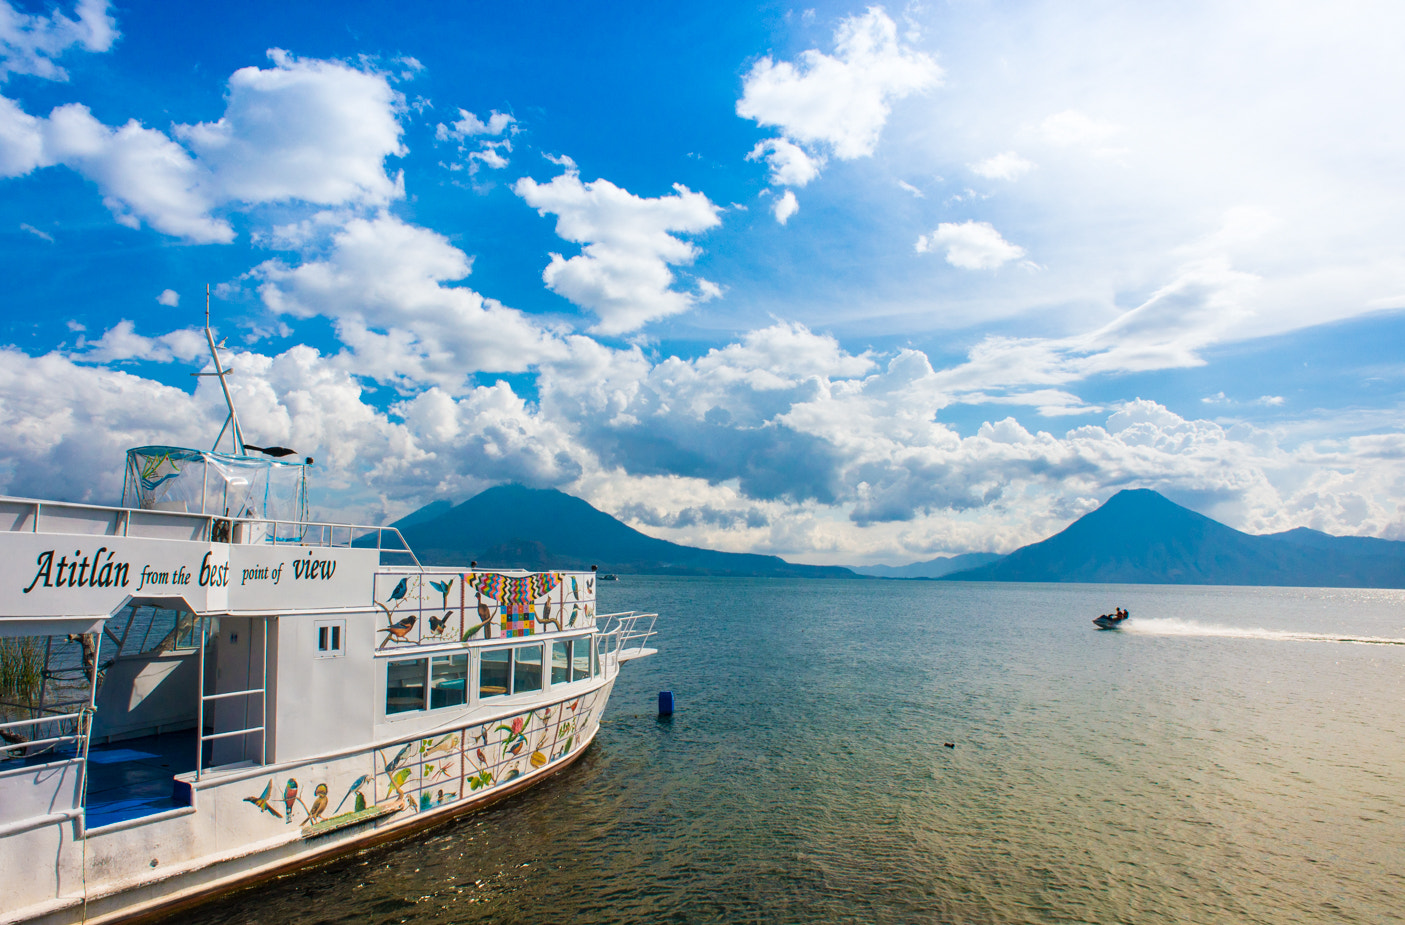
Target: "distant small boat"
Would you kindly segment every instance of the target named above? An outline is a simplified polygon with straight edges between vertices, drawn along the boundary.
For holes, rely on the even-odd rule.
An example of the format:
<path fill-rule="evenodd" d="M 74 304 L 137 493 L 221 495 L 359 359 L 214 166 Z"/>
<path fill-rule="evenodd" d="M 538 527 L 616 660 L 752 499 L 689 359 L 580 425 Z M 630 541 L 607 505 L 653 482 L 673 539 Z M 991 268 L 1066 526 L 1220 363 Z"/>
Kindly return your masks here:
<path fill-rule="evenodd" d="M 605 581 L 617 581 L 618 579 L 616 575 L 612 573 L 607 573 L 600 576 L 600 580 Z"/>
<path fill-rule="evenodd" d="M 1129 612 L 1120 610 L 1112 614 L 1105 614 L 1098 617 L 1092 621 L 1100 630 L 1115 629 L 1130 616 Z"/>

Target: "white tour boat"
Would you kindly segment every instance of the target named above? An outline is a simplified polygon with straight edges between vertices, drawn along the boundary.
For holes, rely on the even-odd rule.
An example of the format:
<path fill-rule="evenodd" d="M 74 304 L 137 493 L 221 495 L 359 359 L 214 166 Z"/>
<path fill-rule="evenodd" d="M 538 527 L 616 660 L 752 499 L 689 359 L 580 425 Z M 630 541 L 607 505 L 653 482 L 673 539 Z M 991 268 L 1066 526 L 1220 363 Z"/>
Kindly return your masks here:
<path fill-rule="evenodd" d="M 308 469 L 289 450 L 247 446 L 226 387 L 229 417 L 212 451 L 150 446 L 129 450 L 121 508 L 0 497 L 0 922 L 100 922 L 168 910 L 365 845 L 401 837 L 530 786 L 573 762 L 592 741 L 622 662 L 646 654 L 656 615 L 595 613 L 595 573 L 422 567 L 393 528 L 309 522 L 305 513 Z M 212 337 L 213 376 L 226 376 Z M 234 451 L 216 452 L 227 431 Z"/>

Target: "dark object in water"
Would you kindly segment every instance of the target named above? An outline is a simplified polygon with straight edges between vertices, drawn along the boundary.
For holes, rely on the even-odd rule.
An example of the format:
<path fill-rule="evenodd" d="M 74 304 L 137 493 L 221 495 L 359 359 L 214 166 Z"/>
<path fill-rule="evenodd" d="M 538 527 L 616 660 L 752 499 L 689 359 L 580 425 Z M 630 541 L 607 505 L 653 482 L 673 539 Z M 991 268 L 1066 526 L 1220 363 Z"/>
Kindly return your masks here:
<path fill-rule="evenodd" d="M 1112 614 L 1105 614 L 1100 616 L 1091 621 L 1101 630 L 1118 628 L 1117 627 L 1131 615 L 1128 611 L 1119 608 Z"/>
<path fill-rule="evenodd" d="M 943 742 L 945 747 L 955 749 L 955 743 L 949 742 Z"/>
<path fill-rule="evenodd" d="M 674 711 L 674 699 L 672 691 L 660 691 L 658 695 L 658 711 L 660 716 L 671 716 Z"/>

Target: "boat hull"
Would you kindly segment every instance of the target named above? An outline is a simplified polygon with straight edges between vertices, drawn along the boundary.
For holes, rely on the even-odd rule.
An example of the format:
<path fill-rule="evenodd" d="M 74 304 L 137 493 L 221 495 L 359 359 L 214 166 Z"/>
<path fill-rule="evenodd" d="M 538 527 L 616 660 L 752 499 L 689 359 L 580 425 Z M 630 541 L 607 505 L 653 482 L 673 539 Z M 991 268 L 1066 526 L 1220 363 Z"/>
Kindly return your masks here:
<path fill-rule="evenodd" d="M 288 822 L 278 825 L 244 793 L 256 792 L 265 780 L 324 772 L 336 778 L 338 768 L 309 763 L 257 768 L 196 785 L 195 806 L 158 821 L 137 820 L 141 825 L 114 826 L 110 832 L 88 832 L 86 853 L 79 859 L 71 821 L 34 831 L 37 862 L 47 853 L 47 868 L 54 869 L 54 850 L 83 865 L 78 881 L 87 874 L 86 901 L 81 891 L 24 908 L 0 912 L 0 923 L 28 922 L 56 925 L 142 920 L 198 905 L 257 883 L 372 846 L 402 839 L 488 806 L 531 787 L 575 763 L 593 741 L 614 683 L 612 678 L 592 691 L 525 710 L 525 714 L 567 710 L 590 699 L 590 716 L 569 721 L 568 733 L 578 738 L 554 756 L 542 741 L 528 742 L 520 754 L 492 766 L 505 778 L 459 799 L 418 809 L 410 792 L 371 804 L 366 820 L 320 832 L 305 825 L 258 841 L 248 835 L 249 817 L 241 818 L 240 846 L 230 851 L 197 854 L 167 867 L 146 865 L 168 853 L 179 853 L 183 845 L 202 843 L 201 815 L 223 819 L 248 810 L 271 831 L 292 826 Z M 409 745 L 461 735 L 461 754 L 469 752 L 467 737 L 475 730 L 497 725 L 506 734 L 471 750 L 510 753 L 514 715 L 442 729 L 410 741 Z M 348 767 L 401 749 L 401 742 L 344 758 Z M 461 773 L 464 780 L 479 763 L 469 758 Z M 377 816 L 373 810 L 383 807 L 390 810 Z M 379 776 L 390 780 L 382 764 Z M 530 720 L 521 728 L 530 735 Z M 540 767 L 531 758 L 542 755 Z"/>

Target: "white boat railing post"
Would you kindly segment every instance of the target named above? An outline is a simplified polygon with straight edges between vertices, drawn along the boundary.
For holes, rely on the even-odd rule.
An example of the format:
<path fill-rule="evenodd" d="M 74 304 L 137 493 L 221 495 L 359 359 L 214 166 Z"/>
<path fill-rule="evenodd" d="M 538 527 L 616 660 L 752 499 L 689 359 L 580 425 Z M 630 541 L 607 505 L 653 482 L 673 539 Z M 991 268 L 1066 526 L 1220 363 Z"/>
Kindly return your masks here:
<path fill-rule="evenodd" d="M 197 674 L 199 680 L 197 692 L 198 696 L 197 711 L 197 750 L 195 776 L 195 780 L 199 781 L 202 773 L 204 736 L 204 711 L 206 648 L 209 616 L 202 614 L 200 620 L 200 645 L 199 666 Z"/>

